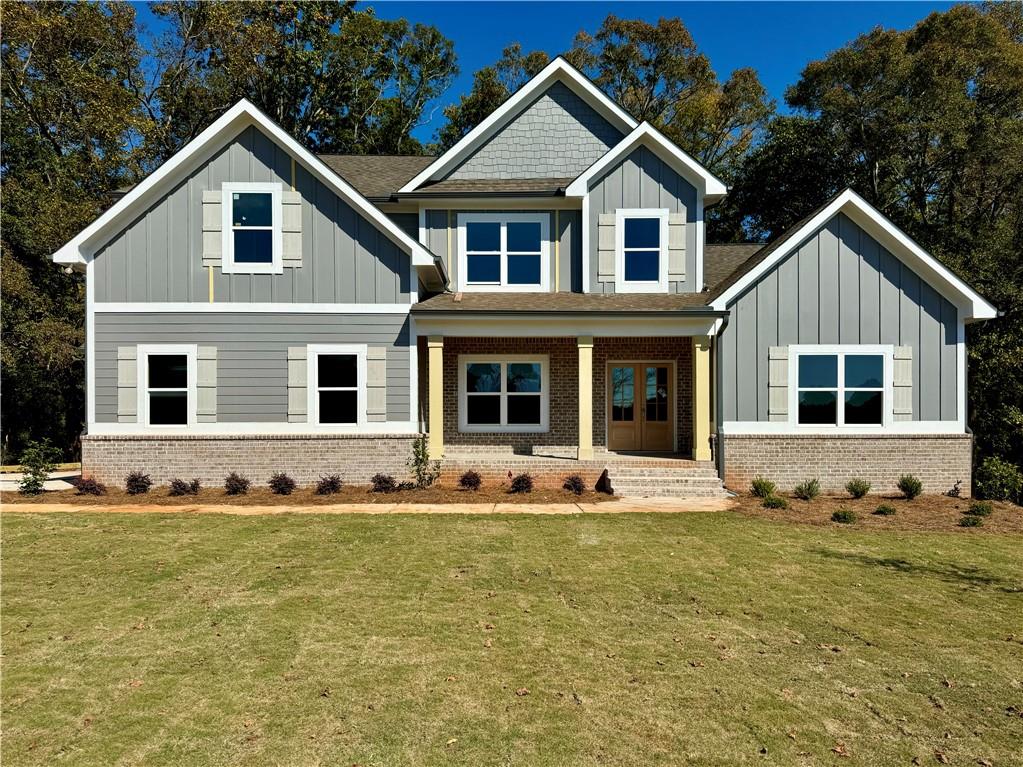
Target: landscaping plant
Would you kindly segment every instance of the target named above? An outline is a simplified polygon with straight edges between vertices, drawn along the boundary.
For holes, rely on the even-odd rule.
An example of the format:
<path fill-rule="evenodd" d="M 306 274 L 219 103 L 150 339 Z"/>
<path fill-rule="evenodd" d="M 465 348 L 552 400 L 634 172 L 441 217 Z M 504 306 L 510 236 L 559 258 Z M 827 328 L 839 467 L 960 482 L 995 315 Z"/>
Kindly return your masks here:
<path fill-rule="evenodd" d="M 774 495 L 776 490 L 776 484 L 764 477 L 758 476 L 751 482 L 751 492 L 754 497 L 766 498 Z"/>
<path fill-rule="evenodd" d="M 169 495 L 174 496 L 197 495 L 201 489 L 201 485 L 200 480 L 194 479 L 190 482 L 177 478 L 171 480 L 169 487 Z"/>
<path fill-rule="evenodd" d="M 983 526 L 983 521 L 982 517 L 973 515 L 966 514 L 960 518 L 958 524 L 962 527 L 979 527 Z"/>
<path fill-rule="evenodd" d="M 853 498 L 858 499 L 863 497 L 868 493 L 871 488 L 871 484 L 864 480 L 858 478 L 854 478 L 845 485 L 846 490 Z"/>
<path fill-rule="evenodd" d="M 125 479 L 125 490 L 130 495 L 135 495 L 148 493 L 153 483 L 150 476 L 140 471 L 132 471 Z"/>
<path fill-rule="evenodd" d="M 509 492 L 518 494 L 531 493 L 534 486 L 534 481 L 532 476 L 526 472 L 513 477 Z"/>
<path fill-rule="evenodd" d="M 459 477 L 458 484 L 461 489 L 471 491 L 478 491 L 482 484 L 482 480 L 480 474 L 472 470 L 467 470 Z"/>
<path fill-rule="evenodd" d="M 372 491 L 378 493 L 386 493 L 395 492 L 398 488 L 394 478 L 387 474 L 379 473 L 371 477 Z"/>
<path fill-rule="evenodd" d="M 762 504 L 763 508 L 776 509 L 788 509 L 788 503 L 786 499 L 780 496 L 774 495 L 769 495 L 763 499 Z"/>
<path fill-rule="evenodd" d="M 44 484 L 50 473 L 55 470 L 58 451 L 50 445 L 47 439 L 40 442 L 31 441 L 22 453 L 20 458 L 23 475 L 19 485 L 19 492 L 25 495 L 37 495 L 44 491 Z"/>
<path fill-rule="evenodd" d="M 903 494 L 906 500 L 912 500 L 921 494 L 922 490 L 922 483 L 916 476 L 907 474 L 900 477 L 897 483 L 897 487 Z"/>
<path fill-rule="evenodd" d="M 231 495 L 241 495 L 247 493 L 251 482 L 245 477 L 236 472 L 232 472 L 225 478 L 224 487 L 226 494 Z"/>
<path fill-rule="evenodd" d="M 585 485 L 582 479 L 579 475 L 571 475 L 565 478 L 563 485 L 563 489 L 571 492 L 576 495 L 582 495 L 585 490 Z"/>
<path fill-rule="evenodd" d="M 296 481 L 284 472 L 278 472 L 273 474 L 268 482 L 268 485 L 273 493 L 279 495 L 289 495 L 296 489 Z"/>
<path fill-rule="evenodd" d="M 339 493 L 343 487 L 343 483 L 340 475 L 335 474 L 320 477 L 316 487 L 315 493 L 318 495 L 330 495 Z"/>
<path fill-rule="evenodd" d="M 72 482 L 77 491 L 77 495 L 93 495 L 97 496 L 106 494 L 107 490 L 106 486 L 93 478 L 83 477 L 79 477 Z"/>
<path fill-rule="evenodd" d="M 855 523 L 857 518 L 854 512 L 848 509 L 841 508 L 833 512 L 831 519 L 834 522 L 844 524 L 851 524 Z"/>
<path fill-rule="evenodd" d="M 807 501 L 811 501 L 820 495 L 820 484 L 818 479 L 815 478 L 805 481 L 799 484 L 794 488 L 793 493 L 797 498 Z"/>
<path fill-rule="evenodd" d="M 892 505 L 888 504 L 880 504 L 875 510 L 872 514 L 879 516 L 891 516 L 896 514 L 896 509 Z"/>
<path fill-rule="evenodd" d="M 440 465 L 438 461 L 432 461 L 429 455 L 427 439 L 425 435 L 420 435 L 413 443 L 411 456 L 407 459 L 406 463 L 410 470 L 414 479 L 415 487 L 422 489 L 430 486 L 440 477 Z"/>
<path fill-rule="evenodd" d="M 984 498 L 994 500 L 1007 500 L 1019 504 L 1023 504 L 1023 471 L 1012 463 L 992 456 L 984 459 L 977 470 L 974 482 L 978 495 Z"/>
<path fill-rule="evenodd" d="M 993 506 L 991 502 L 987 501 L 974 501 L 964 513 L 968 515 L 979 517 L 989 516 L 993 511 Z"/>

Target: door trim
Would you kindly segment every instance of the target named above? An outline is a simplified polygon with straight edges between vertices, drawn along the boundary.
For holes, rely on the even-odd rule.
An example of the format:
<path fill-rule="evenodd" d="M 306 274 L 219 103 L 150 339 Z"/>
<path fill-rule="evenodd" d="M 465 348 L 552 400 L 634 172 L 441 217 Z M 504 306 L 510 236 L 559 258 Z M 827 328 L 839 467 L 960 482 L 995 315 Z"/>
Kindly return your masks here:
<path fill-rule="evenodd" d="M 612 411 L 610 395 L 611 368 L 615 366 L 632 365 L 661 365 L 670 367 L 673 396 L 671 403 L 672 423 L 672 453 L 678 453 L 678 422 L 679 394 L 677 360 L 649 359 L 608 359 L 605 365 L 604 374 L 605 426 L 605 449 L 612 453 L 609 444 L 610 440 Z M 629 451 L 633 452 L 659 452 L 657 451 Z"/>

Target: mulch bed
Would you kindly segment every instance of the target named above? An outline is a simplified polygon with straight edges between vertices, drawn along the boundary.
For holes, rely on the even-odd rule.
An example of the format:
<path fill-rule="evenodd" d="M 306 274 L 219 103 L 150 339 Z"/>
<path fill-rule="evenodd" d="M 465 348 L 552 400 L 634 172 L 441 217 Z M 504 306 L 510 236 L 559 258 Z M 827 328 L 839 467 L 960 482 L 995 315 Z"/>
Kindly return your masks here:
<path fill-rule="evenodd" d="M 0 492 L 0 504 L 29 503 L 62 503 L 99 506 L 140 504 L 177 506 L 184 505 L 307 505 L 312 506 L 356 503 L 371 504 L 418 503 L 431 504 L 456 503 L 509 503 L 532 504 L 567 503 L 597 503 L 616 500 L 612 496 L 588 490 L 579 496 L 561 489 L 535 489 L 532 493 L 511 494 L 506 486 L 484 487 L 477 491 L 466 491 L 444 486 L 435 486 L 420 490 L 401 490 L 390 493 L 375 493 L 367 486 L 346 486 L 339 493 L 331 495 L 316 495 L 314 488 L 299 488 L 289 495 L 276 495 L 265 487 L 254 487 L 245 495 L 228 496 L 221 487 L 202 489 L 198 495 L 169 496 L 167 486 L 153 487 L 147 494 L 129 495 L 123 489 L 108 487 L 108 493 L 102 496 L 80 495 L 74 489 L 49 491 L 36 496 L 24 496 L 16 492 Z"/>
<path fill-rule="evenodd" d="M 1003 533 L 1023 533 L 1023 508 L 1007 502 L 992 502 L 993 510 L 991 515 L 983 518 L 983 526 L 973 528 L 959 527 L 959 521 L 970 505 L 972 499 L 947 497 L 940 495 L 920 496 L 909 502 L 900 495 L 869 495 L 859 500 L 844 496 L 821 496 L 812 501 L 803 501 L 782 493 L 790 505 L 788 509 L 768 509 L 762 507 L 762 499 L 749 495 L 739 496 L 737 510 L 743 514 L 772 520 L 811 525 L 888 530 L 937 531 L 956 532 L 964 534 Z M 853 511 L 857 518 L 854 524 L 839 524 L 831 521 L 832 512 L 843 508 Z M 891 516 L 880 516 L 872 514 L 881 503 L 893 506 L 897 512 Z"/>

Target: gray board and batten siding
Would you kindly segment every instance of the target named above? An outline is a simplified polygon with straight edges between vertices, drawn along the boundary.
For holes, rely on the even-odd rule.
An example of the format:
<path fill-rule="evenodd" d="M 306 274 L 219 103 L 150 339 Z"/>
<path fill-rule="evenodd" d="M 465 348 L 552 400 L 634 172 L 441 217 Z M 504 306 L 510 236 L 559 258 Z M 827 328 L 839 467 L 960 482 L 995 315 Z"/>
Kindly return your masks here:
<path fill-rule="evenodd" d="M 704 286 L 696 286 L 697 216 L 697 189 L 646 147 L 639 147 L 608 171 L 591 186 L 589 208 L 589 238 L 591 254 L 589 262 L 589 277 L 590 291 L 596 293 L 614 293 L 615 287 L 614 280 L 600 281 L 597 252 L 599 215 L 604 214 L 614 215 L 618 208 L 666 208 L 671 213 L 685 214 L 685 280 L 669 282 L 669 292 L 678 293 L 701 292 Z"/>
<path fill-rule="evenodd" d="M 730 319 L 719 340 L 724 421 L 768 422 L 768 348 L 795 344 L 885 344 L 909 346 L 913 348 L 913 421 L 954 421 L 958 418 L 957 365 L 958 316 L 957 308 L 844 214 L 837 214 L 729 305 Z"/>
<path fill-rule="evenodd" d="M 96 254 L 93 275 L 96 302 L 209 302 L 209 275 L 203 264 L 203 190 L 219 190 L 223 182 L 280 182 L 284 189 L 291 189 L 292 156 L 258 128 L 247 127 L 202 166 L 124 228 Z M 374 225 L 295 161 L 295 189 L 302 195 L 302 266 L 283 270 L 283 274 L 226 274 L 214 266 L 214 296 L 216 302 L 329 303 L 409 303 L 411 269 L 408 256 Z"/>
<path fill-rule="evenodd" d="M 198 313 L 102 313 L 96 313 L 95 350 L 95 391 L 96 421 L 104 423 L 117 423 L 117 347 L 144 344 L 193 344 L 217 347 L 217 421 L 238 423 L 267 422 L 284 423 L 288 421 L 288 347 L 310 344 L 363 344 L 386 347 L 386 420 L 407 423 L 410 419 L 409 321 L 407 315 L 375 314 L 272 313 L 268 314 L 218 312 Z"/>
<path fill-rule="evenodd" d="M 576 177 L 622 139 L 624 135 L 562 82 L 555 82 L 533 101 L 521 110 L 514 118 L 445 177 L 449 179 L 511 179 Z"/>
<path fill-rule="evenodd" d="M 532 210 L 514 210 L 515 213 L 533 212 L 546 213 L 550 216 L 548 230 L 553 236 L 549 245 L 550 278 L 549 283 L 551 293 L 558 286 L 561 292 L 582 292 L 582 272 L 581 211 L 565 209 L 556 211 Z M 483 211 L 478 209 L 468 210 L 429 209 L 425 211 L 425 245 L 430 251 L 439 256 L 449 265 L 449 280 L 453 290 L 458 284 L 458 246 L 457 225 L 459 213 L 504 212 L 509 211 L 495 209 Z M 556 259 L 553 237 L 556 222 L 558 226 L 559 258 Z M 556 261 L 560 261 L 560 278 L 555 279 Z M 449 220 L 451 225 L 450 242 L 448 238 Z"/>

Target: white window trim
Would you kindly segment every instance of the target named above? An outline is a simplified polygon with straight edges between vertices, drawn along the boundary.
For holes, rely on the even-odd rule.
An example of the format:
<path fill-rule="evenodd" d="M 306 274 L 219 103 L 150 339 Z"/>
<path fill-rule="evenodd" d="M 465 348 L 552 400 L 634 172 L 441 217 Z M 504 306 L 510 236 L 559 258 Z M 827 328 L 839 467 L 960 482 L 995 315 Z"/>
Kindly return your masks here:
<path fill-rule="evenodd" d="M 550 399 L 549 380 L 549 355 L 458 355 L 459 432 L 475 433 L 544 433 L 549 431 L 549 403 Z M 467 421 L 467 365 L 476 363 L 502 363 L 501 388 L 501 421 L 507 421 L 507 396 L 506 363 L 539 363 L 541 367 L 541 406 L 539 427 L 526 424 L 504 425 L 470 425 Z"/>
<path fill-rule="evenodd" d="M 788 425 L 793 433 L 833 434 L 850 433 L 875 433 L 890 429 L 893 422 L 893 367 L 894 345 L 873 345 L 839 344 L 835 345 L 790 345 L 788 365 Z M 800 390 L 798 379 L 798 360 L 801 355 L 834 355 L 838 357 L 837 385 L 838 396 L 836 418 L 838 425 L 798 424 L 798 394 Z M 844 357 L 848 355 L 880 355 L 883 359 L 883 403 L 881 424 L 866 424 L 844 425 Z M 853 391 L 867 390 L 853 387 Z"/>
<path fill-rule="evenodd" d="M 468 292 L 550 292 L 550 216 L 546 213 L 473 212 L 475 213 L 459 213 L 457 217 L 458 257 L 458 290 Z M 507 249 L 506 223 L 532 222 L 539 223 L 541 228 L 541 252 L 540 283 L 527 285 L 509 285 L 507 279 L 508 256 Z M 467 279 L 467 246 L 466 223 L 501 223 L 500 283 L 469 283 Z"/>
<path fill-rule="evenodd" d="M 137 366 L 137 412 L 140 425 L 148 429 L 163 431 L 195 426 L 197 419 L 197 345 L 183 344 L 146 344 L 137 346 L 136 362 Z M 187 359 L 187 424 L 151 424 L 149 408 L 148 359 L 152 355 L 185 355 Z"/>
<path fill-rule="evenodd" d="M 222 186 L 222 272 L 228 274 L 283 274 L 282 195 L 282 184 L 274 182 L 225 182 Z M 272 197 L 272 260 L 270 264 L 254 263 L 235 263 L 234 258 L 234 243 L 232 223 L 233 193 L 269 193 Z"/>
<path fill-rule="evenodd" d="M 309 427 L 315 430 L 323 430 L 341 433 L 365 430 L 367 423 L 367 344 L 307 344 L 307 410 Z M 320 354 L 354 355 L 357 359 L 357 422 L 350 424 L 321 424 L 319 417 L 319 401 L 318 370 L 317 359 Z"/>
<path fill-rule="evenodd" d="M 615 209 L 615 293 L 666 293 L 668 288 L 668 224 L 669 210 L 665 208 L 655 209 Z M 626 281 L 625 273 L 624 221 L 633 218 L 655 218 L 660 220 L 659 266 L 659 276 L 657 281 Z"/>

